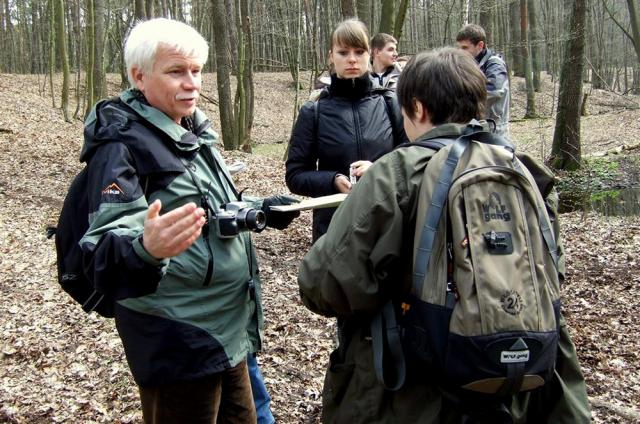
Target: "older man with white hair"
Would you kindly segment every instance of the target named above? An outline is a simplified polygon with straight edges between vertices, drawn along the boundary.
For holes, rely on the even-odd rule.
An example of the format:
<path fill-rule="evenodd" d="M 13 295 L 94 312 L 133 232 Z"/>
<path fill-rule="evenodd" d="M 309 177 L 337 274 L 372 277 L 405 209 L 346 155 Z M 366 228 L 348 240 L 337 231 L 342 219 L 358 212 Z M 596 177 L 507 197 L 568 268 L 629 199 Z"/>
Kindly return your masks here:
<path fill-rule="evenodd" d="M 160 18 L 140 23 L 133 28 L 125 44 L 125 60 L 131 88 L 115 98 L 98 102 L 85 122 L 85 142 L 81 156 L 88 166 L 89 229 L 80 242 L 87 271 L 97 290 L 114 308 L 115 320 L 133 376 L 140 389 L 144 419 L 149 423 L 186 422 L 191 423 L 256 422 L 256 415 L 247 369 L 246 357 L 260 348 L 263 319 L 255 253 L 248 230 L 261 231 L 266 226 L 283 229 L 295 218 L 296 213 L 272 211 L 269 206 L 292 203 L 293 199 L 277 196 L 264 199 L 242 199 L 235 188 L 223 159 L 215 147 L 218 137 L 207 118 L 196 106 L 202 82 L 202 69 L 208 55 L 207 43 L 197 31 L 184 23 Z"/>

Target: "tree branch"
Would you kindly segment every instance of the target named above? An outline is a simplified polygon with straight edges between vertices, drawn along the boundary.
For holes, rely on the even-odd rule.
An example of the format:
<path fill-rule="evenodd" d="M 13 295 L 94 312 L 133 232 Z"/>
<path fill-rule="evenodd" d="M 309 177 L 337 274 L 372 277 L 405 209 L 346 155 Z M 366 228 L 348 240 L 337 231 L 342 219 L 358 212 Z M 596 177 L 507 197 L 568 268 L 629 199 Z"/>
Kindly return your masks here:
<path fill-rule="evenodd" d="M 635 46 L 635 40 L 632 35 L 628 32 L 616 18 L 609 8 L 606 0 L 602 0 L 603 5 L 610 17 L 613 21 L 623 32 L 630 40 Z"/>

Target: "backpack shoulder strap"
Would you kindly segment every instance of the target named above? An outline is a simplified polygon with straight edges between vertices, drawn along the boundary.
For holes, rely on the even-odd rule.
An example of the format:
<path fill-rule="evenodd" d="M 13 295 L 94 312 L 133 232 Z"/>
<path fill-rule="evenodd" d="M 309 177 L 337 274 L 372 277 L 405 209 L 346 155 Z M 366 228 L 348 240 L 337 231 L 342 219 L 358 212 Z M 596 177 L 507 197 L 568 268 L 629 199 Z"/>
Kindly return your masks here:
<path fill-rule="evenodd" d="M 496 134 L 485 131 L 477 121 L 473 120 L 468 125 L 461 136 L 454 141 L 442 169 L 429 206 L 422 231 L 419 245 L 417 249 L 414 270 L 412 291 L 417 294 L 421 293 L 428 265 L 430 260 L 437 227 L 443 212 L 454 171 L 460 158 L 472 140 L 491 145 L 504 147 L 515 153 L 515 147 L 506 139 Z"/>
<path fill-rule="evenodd" d="M 438 151 L 442 148 L 451 144 L 455 141 L 455 139 L 447 138 L 436 138 L 432 139 L 423 141 L 416 141 L 403 143 L 395 147 L 397 148 L 395 149 L 411 147 L 417 146 L 431 149 L 435 151 L 434 153 Z"/>
<path fill-rule="evenodd" d="M 396 120 L 402 118 L 397 115 L 400 113 L 397 103 L 394 103 L 395 93 L 392 89 L 384 87 L 376 87 L 371 90 L 372 93 L 380 94 L 383 98 L 386 112 L 390 122 L 394 139 L 399 138 L 399 133 L 401 133 L 401 128 L 398 127 Z"/>
<path fill-rule="evenodd" d="M 329 92 L 328 87 L 324 87 L 317 97 L 313 102 L 314 122 L 314 134 L 317 140 L 318 133 L 319 121 L 319 103 L 320 99 L 321 99 L 328 96 Z"/>

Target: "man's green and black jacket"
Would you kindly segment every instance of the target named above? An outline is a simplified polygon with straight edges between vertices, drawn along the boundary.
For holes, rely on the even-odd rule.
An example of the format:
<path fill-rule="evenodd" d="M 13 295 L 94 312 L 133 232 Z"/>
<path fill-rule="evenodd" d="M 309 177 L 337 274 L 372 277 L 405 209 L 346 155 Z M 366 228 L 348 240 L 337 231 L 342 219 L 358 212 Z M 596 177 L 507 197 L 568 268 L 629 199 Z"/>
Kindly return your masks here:
<path fill-rule="evenodd" d="M 212 204 L 219 206 L 236 199 L 224 161 L 214 146 L 217 136 L 205 115 L 199 109 L 188 120 L 190 131 L 174 122 L 162 112 L 150 106 L 138 90 L 129 90 L 120 94 L 119 100 L 109 100 L 98 103 L 85 122 L 85 142 L 80 159 L 88 164 L 89 229 L 80 242 L 84 255 L 85 267 L 98 290 L 116 299 L 115 320 L 133 376 L 139 385 L 148 386 L 200 378 L 234 366 L 259 349 L 263 322 L 256 259 L 248 232 L 229 239 L 219 238 L 215 224 L 183 253 L 175 257 L 158 260 L 148 255 L 142 244 L 143 225 L 149 204 L 160 198 L 163 214 L 192 201 L 200 205 L 202 194 L 178 155 L 185 158 Z M 211 149 L 215 161 L 207 160 L 204 149 Z M 212 278 L 206 278 L 212 260 L 213 266 Z"/>

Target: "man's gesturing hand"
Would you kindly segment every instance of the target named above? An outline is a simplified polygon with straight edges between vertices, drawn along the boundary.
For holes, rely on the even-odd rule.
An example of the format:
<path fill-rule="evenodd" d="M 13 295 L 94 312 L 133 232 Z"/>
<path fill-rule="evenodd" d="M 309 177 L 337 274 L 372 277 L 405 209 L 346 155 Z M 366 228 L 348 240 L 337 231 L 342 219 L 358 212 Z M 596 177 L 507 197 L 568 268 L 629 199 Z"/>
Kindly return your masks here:
<path fill-rule="evenodd" d="M 200 235 L 206 220 L 204 216 L 204 210 L 191 202 L 160 216 L 161 204 L 160 200 L 155 200 L 148 209 L 144 224 L 143 245 L 147 252 L 155 258 L 160 259 L 176 256 L 185 251 Z"/>

